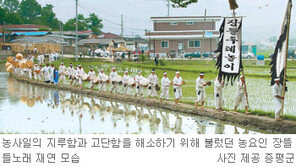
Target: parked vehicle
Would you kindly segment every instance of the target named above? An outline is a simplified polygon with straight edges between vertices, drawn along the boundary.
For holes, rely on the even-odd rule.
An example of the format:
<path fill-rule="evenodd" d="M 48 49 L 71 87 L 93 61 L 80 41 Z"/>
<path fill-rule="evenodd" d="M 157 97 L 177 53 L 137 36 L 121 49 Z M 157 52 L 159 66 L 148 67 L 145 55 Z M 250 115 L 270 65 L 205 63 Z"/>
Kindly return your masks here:
<path fill-rule="evenodd" d="M 201 52 L 191 52 L 193 53 L 188 53 L 183 56 L 186 58 L 200 58 L 201 56 Z M 206 52 L 207 53 L 203 53 L 203 57 L 205 58 L 212 57 L 210 56 L 214 55 L 214 53 Z"/>
<path fill-rule="evenodd" d="M 96 48 L 95 53 L 97 56 L 106 57 L 108 56 L 108 53 L 105 51 L 101 49 L 97 49 Z"/>
<path fill-rule="evenodd" d="M 252 53 L 248 51 L 243 51 L 242 54 L 242 58 L 245 59 L 250 59 L 255 57 L 256 56 Z"/>
<path fill-rule="evenodd" d="M 295 55 L 296 51 L 294 50 L 288 50 L 288 53 L 287 58 L 290 59 L 296 59 L 296 53 Z M 272 58 L 274 54 L 275 53 L 271 53 L 269 56 L 269 58 Z"/>
<path fill-rule="evenodd" d="M 142 54 L 141 50 L 136 50 L 132 53 L 135 55 L 141 55 Z"/>

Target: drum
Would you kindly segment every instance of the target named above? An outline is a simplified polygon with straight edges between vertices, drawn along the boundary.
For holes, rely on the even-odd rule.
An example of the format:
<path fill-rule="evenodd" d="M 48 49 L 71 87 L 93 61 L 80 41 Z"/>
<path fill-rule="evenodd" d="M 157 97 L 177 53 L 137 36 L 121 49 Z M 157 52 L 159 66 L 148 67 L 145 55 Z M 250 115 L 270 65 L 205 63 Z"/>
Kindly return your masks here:
<path fill-rule="evenodd" d="M 8 57 L 7 58 L 7 62 L 12 63 L 14 60 L 15 59 L 11 56 L 10 56 Z"/>
<path fill-rule="evenodd" d="M 93 84 L 97 84 L 98 82 L 98 77 L 94 77 L 93 81 L 92 79 Z"/>
<path fill-rule="evenodd" d="M 82 76 L 82 80 L 85 81 L 89 80 L 88 79 L 88 75 L 87 74 L 83 74 Z"/>
<path fill-rule="evenodd" d="M 32 68 L 34 64 L 32 61 L 26 61 L 26 64 L 29 68 L 29 65 L 31 69 Z"/>
<path fill-rule="evenodd" d="M 14 68 L 13 65 L 11 65 L 7 67 L 7 72 L 12 73 Z"/>
<path fill-rule="evenodd" d="M 26 61 L 23 61 L 23 60 L 19 62 L 19 66 L 22 68 L 27 68 L 28 67 L 26 63 Z"/>
<path fill-rule="evenodd" d="M 133 78 L 130 78 L 127 83 L 129 86 L 133 86 L 135 83 L 135 82 Z"/>
<path fill-rule="evenodd" d="M 108 84 L 108 80 L 110 78 L 106 75 L 104 75 L 102 79 L 103 82 L 107 82 Z M 110 80 L 109 81 L 110 83 Z"/>
<path fill-rule="evenodd" d="M 19 61 L 15 61 L 12 63 L 14 67 L 19 67 Z"/>
<path fill-rule="evenodd" d="M 122 82 L 122 77 L 121 76 L 117 76 L 115 79 L 115 82 L 119 83 Z"/>
<path fill-rule="evenodd" d="M 157 83 L 155 86 L 155 90 L 158 91 L 160 91 L 160 87 Z"/>
<path fill-rule="evenodd" d="M 38 74 L 39 74 L 41 70 L 36 70 L 35 73 Z"/>
<path fill-rule="evenodd" d="M 140 82 L 140 84 L 144 86 L 145 87 L 147 87 L 149 83 L 149 80 L 147 78 L 143 78 Z"/>
<path fill-rule="evenodd" d="M 20 60 L 23 59 L 23 55 L 21 53 L 17 53 L 16 55 L 16 59 Z"/>
<path fill-rule="evenodd" d="M 211 81 L 206 82 L 207 85 L 210 86 L 212 85 Z"/>
<path fill-rule="evenodd" d="M 11 65 L 11 63 L 10 62 L 6 62 L 5 66 L 7 67 Z"/>

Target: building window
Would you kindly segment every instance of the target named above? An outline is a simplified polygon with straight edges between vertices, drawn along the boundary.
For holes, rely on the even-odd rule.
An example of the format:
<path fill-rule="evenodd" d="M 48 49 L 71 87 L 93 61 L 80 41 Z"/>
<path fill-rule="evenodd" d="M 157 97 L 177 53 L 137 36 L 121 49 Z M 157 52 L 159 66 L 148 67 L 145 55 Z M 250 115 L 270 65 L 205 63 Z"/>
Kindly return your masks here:
<path fill-rule="evenodd" d="M 174 25 L 178 25 L 178 22 L 172 22 L 169 24 Z"/>
<path fill-rule="evenodd" d="M 192 40 L 188 41 L 188 44 L 189 48 L 196 48 L 200 47 L 200 41 L 198 40 Z"/>
<path fill-rule="evenodd" d="M 161 48 L 168 48 L 169 46 L 169 42 L 167 41 L 161 41 Z"/>
<path fill-rule="evenodd" d="M 195 23 L 193 22 L 187 22 L 187 25 L 193 25 Z"/>

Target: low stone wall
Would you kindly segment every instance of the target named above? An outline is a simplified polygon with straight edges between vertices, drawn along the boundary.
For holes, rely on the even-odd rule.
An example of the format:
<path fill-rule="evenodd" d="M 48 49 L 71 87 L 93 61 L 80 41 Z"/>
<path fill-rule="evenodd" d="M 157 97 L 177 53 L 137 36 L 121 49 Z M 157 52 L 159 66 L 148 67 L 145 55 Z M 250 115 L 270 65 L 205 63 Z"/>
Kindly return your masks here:
<path fill-rule="evenodd" d="M 281 120 L 277 121 L 271 118 L 253 115 L 247 115 L 240 113 L 228 111 L 218 111 L 214 109 L 204 108 L 198 108 L 198 110 L 195 109 L 194 105 L 186 104 L 180 104 L 176 105 L 174 102 L 170 101 L 165 102 L 161 102 L 155 99 L 146 99 L 134 98 L 134 96 L 131 96 L 119 94 L 112 94 L 105 92 L 101 92 L 88 90 L 81 90 L 77 89 L 64 85 L 59 85 L 47 84 L 43 82 L 38 82 L 24 78 L 19 77 L 15 75 L 11 74 L 11 77 L 19 81 L 41 86 L 63 90 L 87 95 L 105 99 L 109 100 L 113 100 L 145 106 L 150 107 L 178 112 L 188 114 L 201 116 L 232 123 L 244 126 L 251 126 L 262 130 L 271 131 L 275 133 L 292 134 L 296 134 L 296 121 L 285 120 Z"/>

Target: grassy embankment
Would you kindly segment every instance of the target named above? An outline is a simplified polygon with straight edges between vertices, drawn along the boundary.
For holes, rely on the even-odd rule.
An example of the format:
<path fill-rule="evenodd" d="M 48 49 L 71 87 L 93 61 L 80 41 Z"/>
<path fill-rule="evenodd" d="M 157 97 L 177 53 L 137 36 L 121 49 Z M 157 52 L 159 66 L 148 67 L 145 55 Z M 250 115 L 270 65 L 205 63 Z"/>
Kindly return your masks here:
<path fill-rule="evenodd" d="M 184 99 L 182 101 L 183 103 L 194 104 L 196 96 L 195 87 L 195 80 L 200 72 L 206 72 L 206 80 L 214 80 L 217 75 L 215 65 L 215 61 L 201 61 L 197 60 L 187 61 L 166 61 L 166 66 L 158 66 L 156 67 L 153 61 L 139 62 L 120 62 L 112 63 L 97 59 L 81 59 L 77 62 L 74 61 L 74 59 L 64 59 L 64 63 L 68 66 L 72 62 L 74 66 L 81 64 L 87 73 L 92 66 L 97 73 L 102 67 L 108 75 L 110 71 L 110 67 L 116 66 L 120 75 L 123 75 L 123 71 L 127 69 L 131 72 L 130 75 L 135 76 L 137 69 L 142 69 L 143 71 L 142 75 L 146 77 L 150 74 L 150 70 L 154 68 L 156 69 L 156 73 L 160 79 L 164 70 L 168 72 L 168 77 L 172 80 L 175 74 L 175 71 L 180 71 L 182 78 L 186 81 L 186 85 L 183 88 Z M 270 69 L 269 65 L 270 61 L 266 61 L 266 66 L 257 66 L 255 61 L 247 60 L 242 63 L 244 64 L 246 77 L 257 78 L 264 78 L 269 79 L 270 77 L 269 71 Z M 296 61 L 288 61 L 288 76 L 289 80 L 296 80 Z M 252 110 L 251 113 L 255 115 L 271 117 L 274 117 L 274 113 L 256 110 Z M 285 115 L 281 118 L 289 120 L 296 120 L 296 116 L 289 115 Z M 207 88 L 207 93 L 213 93 L 213 88 Z M 60 63 L 60 60 L 54 63 L 57 68 Z M 170 97 L 174 97 L 172 87 L 170 93 Z M 88 87 L 89 86 L 86 82 L 85 86 Z M 239 110 L 240 113 L 245 111 Z M 232 110 L 227 108 L 226 108 L 226 110 Z"/>

